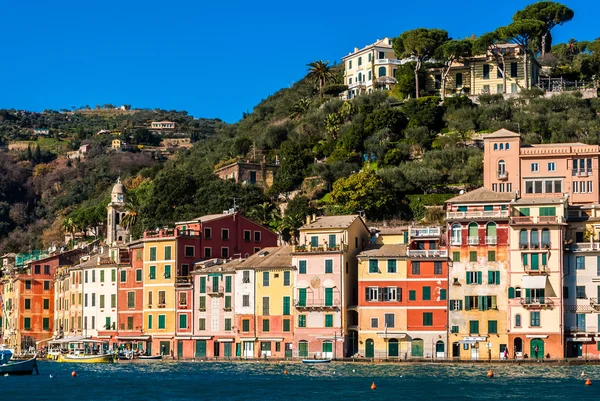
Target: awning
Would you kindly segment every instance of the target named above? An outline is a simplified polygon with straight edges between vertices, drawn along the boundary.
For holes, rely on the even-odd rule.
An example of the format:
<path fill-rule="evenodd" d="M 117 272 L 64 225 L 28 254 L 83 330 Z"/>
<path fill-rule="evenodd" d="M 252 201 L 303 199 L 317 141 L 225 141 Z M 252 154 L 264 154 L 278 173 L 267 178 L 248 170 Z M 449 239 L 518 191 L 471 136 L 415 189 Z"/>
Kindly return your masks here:
<path fill-rule="evenodd" d="M 567 338 L 567 341 L 576 342 L 591 342 L 595 339 L 588 337 L 577 337 L 575 338 Z"/>
<path fill-rule="evenodd" d="M 232 338 L 220 338 L 215 340 L 218 342 L 223 342 L 230 343 L 234 342 L 234 339 Z"/>
<path fill-rule="evenodd" d="M 258 340 L 261 341 L 267 341 L 278 342 L 282 342 L 283 340 L 283 338 L 264 337 L 263 337 L 259 337 Z"/>
<path fill-rule="evenodd" d="M 150 338 L 149 334 L 148 336 L 117 336 L 116 339 L 120 341 L 148 341 Z"/>
<path fill-rule="evenodd" d="M 548 335 L 526 335 L 526 338 L 539 339 L 544 339 L 548 338 Z"/>
<path fill-rule="evenodd" d="M 255 341 L 256 339 L 256 337 L 240 337 L 240 341 L 244 341 L 246 342 L 251 341 Z"/>
<path fill-rule="evenodd" d="M 543 276 L 523 276 L 522 279 L 522 284 L 523 288 L 530 289 L 544 289 L 546 285 L 546 283 L 547 277 L 542 275 Z"/>
<path fill-rule="evenodd" d="M 36 341 L 36 345 L 38 345 L 45 342 L 53 340 L 53 336 L 52 338 L 44 339 L 45 340 Z"/>
<path fill-rule="evenodd" d="M 592 338 L 594 339 L 594 340 L 598 342 L 600 342 L 600 337 L 596 337 L 598 336 Z"/>
<path fill-rule="evenodd" d="M 97 337 L 97 338 L 102 339 L 109 339 L 113 337 L 110 335 L 100 335 L 98 336 Z"/>
<path fill-rule="evenodd" d="M 389 332 L 389 330 L 386 334 L 386 332 L 378 332 L 377 334 L 379 338 L 399 339 L 403 339 L 406 338 L 407 334 L 406 333 L 396 332 Z"/>
<path fill-rule="evenodd" d="M 476 344 L 477 341 L 473 340 L 459 340 L 459 344 L 469 344 L 473 345 Z"/>

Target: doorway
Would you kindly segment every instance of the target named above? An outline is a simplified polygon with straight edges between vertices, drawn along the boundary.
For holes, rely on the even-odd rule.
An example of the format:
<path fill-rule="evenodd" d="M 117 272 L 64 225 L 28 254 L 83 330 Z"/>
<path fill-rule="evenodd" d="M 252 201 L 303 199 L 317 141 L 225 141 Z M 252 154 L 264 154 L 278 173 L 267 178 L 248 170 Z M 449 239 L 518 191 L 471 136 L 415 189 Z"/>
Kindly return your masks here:
<path fill-rule="evenodd" d="M 397 357 L 399 356 L 399 352 L 398 341 L 397 339 L 390 339 L 388 343 L 388 356 L 391 357 Z"/>
<path fill-rule="evenodd" d="M 373 358 L 374 356 L 374 342 L 372 339 L 368 339 L 366 340 L 365 357 L 368 358 Z"/>
<path fill-rule="evenodd" d="M 458 342 L 454 342 L 452 345 L 452 357 L 455 358 L 459 358 L 460 356 L 460 345 Z"/>
<path fill-rule="evenodd" d="M 544 353 L 544 341 L 541 339 L 532 339 L 530 343 L 530 358 L 541 359 L 543 359 L 545 354 Z"/>
<path fill-rule="evenodd" d="M 206 340 L 196 340 L 196 352 L 195 354 L 196 358 L 205 358 L 206 356 Z"/>

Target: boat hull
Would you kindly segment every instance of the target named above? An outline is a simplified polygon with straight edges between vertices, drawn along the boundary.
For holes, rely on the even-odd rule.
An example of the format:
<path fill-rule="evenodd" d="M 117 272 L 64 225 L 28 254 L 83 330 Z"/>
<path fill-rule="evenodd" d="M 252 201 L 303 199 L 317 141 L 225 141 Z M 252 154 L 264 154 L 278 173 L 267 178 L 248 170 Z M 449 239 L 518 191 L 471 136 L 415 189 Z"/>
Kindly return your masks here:
<path fill-rule="evenodd" d="M 115 359 L 115 355 L 111 354 L 106 355 L 93 355 L 85 356 L 63 355 L 59 355 L 57 360 L 58 362 L 75 363 L 113 363 Z"/>
<path fill-rule="evenodd" d="M 303 359 L 302 362 L 308 364 L 316 364 L 329 363 L 332 361 L 329 359 L 324 360 L 310 359 Z"/>
<path fill-rule="evenodd" d="M 15 375 L 32 375 L 34 370 L 39 374 L 36 358 L 35 357 L 28 360 L 21 361 L 15 362 L 9 362 L 8 364 L 0 365 L 0 375 L 6 375 L 10 376 Z"/>
<path fill-rule="evenodd" d="M 162 356 L 160 355 L 148 356 L 142 355 L 138 357 L 140 358 L 138 359 L 143 360 L 162 360 Z"/>

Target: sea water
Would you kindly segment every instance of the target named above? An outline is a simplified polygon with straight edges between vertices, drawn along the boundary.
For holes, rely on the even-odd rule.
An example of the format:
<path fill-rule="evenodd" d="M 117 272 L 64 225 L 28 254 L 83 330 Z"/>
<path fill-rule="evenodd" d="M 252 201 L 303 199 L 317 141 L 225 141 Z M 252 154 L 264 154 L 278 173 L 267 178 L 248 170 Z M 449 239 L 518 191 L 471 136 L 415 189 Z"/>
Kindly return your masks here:
<path fill-rule="evenodd" d="M 573 367 L 544 364 L 510 364 L 493 366 L 494 378 L 486 377 L 491 366 L 484 364 L 380 364 L 336 363 L 317 365 L 306 365 L 299 363 L 284 363 L 244 362 L 236 363 L 214 362 L 157 362 L 145 361 L 110 364 L 76 364 L 45 362 L 39 362 L 40 375 L 0 377 L 2 388 L 1 400 L 25 400 L 29 401 L 52 400 L 68 401 L 101 400 L 137 401 L 154 400 L 212 400 L 217 401 L 240 400 L 311 400 L 346 400 L 524 400 L 533 398 L 537 400 L 600 400 L 600 366 Z M 592 386 L 584 386 L 587 377 L 592 380 Z M 77 371 L 77 376 L 72 378 L 72 371 Z M 377 389 L 370 389 L 373 382 Z"/>

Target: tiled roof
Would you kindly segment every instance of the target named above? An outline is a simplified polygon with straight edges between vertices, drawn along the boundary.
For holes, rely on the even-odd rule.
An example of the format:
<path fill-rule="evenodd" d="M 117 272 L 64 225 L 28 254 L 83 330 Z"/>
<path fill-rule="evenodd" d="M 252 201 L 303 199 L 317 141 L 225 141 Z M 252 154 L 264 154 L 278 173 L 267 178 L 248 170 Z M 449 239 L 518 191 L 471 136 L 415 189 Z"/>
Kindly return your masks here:
<path fill-rule="evenodd" d="M 236 266 L 236 269 L 255 269 L 278 268 L 288 268 L 292 267 L 292 246 L 282 246 L 280 247 L 270 247 L 264 248 L 259 252 L 254 254 Z"/>
<path fill-rule="evenodd" d="M 490 134 L 484 136 L 484 139 L 493 138 L 517 137 L 520 137 L 520 135 L 516 133 L 506 129 L 502 128 L 502 129 L 496 131 Z"/>
<path fill-rule="evenodd" d="M 365 250 L 359 253 L 358 257 L 406 257 L 406 245 L 402 244 L 387 244 L 385 245 L 372 245 L 368 246 Z"/>
<path fill-rule="evenodd" d="M 408 230 L 409 226 L 401 226 L 397 227 L 373 227 L 373 229 L 377 231 L 380 235 L 399 235 Z"/>
<path fill-rule="evenodd" d="M 545 198 L 541 197 L 542 198 L 521 198 L 515 201 L 516 204 L 555 204 L 564 203 L 565 199 L 561 197 L 549 197 Z"/>
<path fill-rule="evenodd" d="M 211 215 L 207 215 L 199 217 L 193 220 L 203 223 L 215 220 L 228 216 L 230 216 L 230 214 L 209 214 Z"/>
<path fill-rule="evenodd" d="M 325 216 L 317 217 L 316 220 L 308 224 L 306 224 L 299 229 L 303 230 L 308 229 L 331 228 L 349 228 L 356 219 L 360 218 L 359 215 L 346 215 L 342 216 Z"/>
<path fill-rule="evenodd" d="M 503 193 L 492 191 L 484 187 L 482 187 L 477 189 L 455 197 L 450 199 L 445 202 L 455 204 L 459 203 L 482 202 L 508 202 L 514 200 L 515 196 L 514 192 L 505 192 Z"/>

